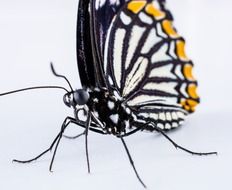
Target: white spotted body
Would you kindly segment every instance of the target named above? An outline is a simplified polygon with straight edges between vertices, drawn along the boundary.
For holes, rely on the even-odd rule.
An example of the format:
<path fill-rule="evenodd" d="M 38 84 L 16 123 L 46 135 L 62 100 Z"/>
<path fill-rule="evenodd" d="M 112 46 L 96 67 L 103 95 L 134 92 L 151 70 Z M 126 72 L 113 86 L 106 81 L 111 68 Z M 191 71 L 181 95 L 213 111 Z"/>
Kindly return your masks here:
<path fill-rule="evenodd" d="M 114 134 L 114 135 L 118 135 L 122 134 L 126 132 L 126 128 L 128 129 L 130 125 L 133 121 L 134 120 L 131 109 L 122 101 L 124 101 L 116 91 L 113 91 L 113 93 L 111 93 L 106 89 L 104 88 L 100 90 L 98 89 L 89 90 L 90 98 L 87 104 L 87 105 L 89 109 L 92 113 L 98 113 L 94 115 L 98 118 L 98 119 L 103 125 L 103 129 L 105 133 Z"/>

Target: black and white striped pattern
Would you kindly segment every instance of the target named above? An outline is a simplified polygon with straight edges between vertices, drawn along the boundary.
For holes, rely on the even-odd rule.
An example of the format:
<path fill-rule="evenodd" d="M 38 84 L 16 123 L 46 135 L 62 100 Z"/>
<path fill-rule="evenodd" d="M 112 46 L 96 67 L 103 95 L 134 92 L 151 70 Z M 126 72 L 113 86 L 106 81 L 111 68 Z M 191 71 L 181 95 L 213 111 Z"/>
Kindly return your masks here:
<path fill-rule="evenodd" d="M 182 124 L 185 117 L 188 113 L 180 104 L 181 99 L 185 99 L 189 98 L 187 91 L 187 87 L 190 82 L 186 78 L 183 73 L 183 61 L 179 59 L 176 53 L 176 40 L 184 40 L 180 37 L 172 38 L 167 35 L 162 28 L 161 23 L 157 21 L 146 13 L 143 8 L 138 14 L 134 14 L 127 9 L 127 4 L 123 7 L 114 18 L 107 33 L 104 56 L 104 71 L 110 85 L 114 85 L 119 90 L 120 94 L 126 101 L 129 106 L 134 107 L 141 106 L 138 112 L 138 116 L 142 118 L 149 118 L 154 121 L 158 122 L 158 126 L 163 129 L 175 128 Z M 187 60 L 191 65 L 192 65 L 191 61 Z"/>

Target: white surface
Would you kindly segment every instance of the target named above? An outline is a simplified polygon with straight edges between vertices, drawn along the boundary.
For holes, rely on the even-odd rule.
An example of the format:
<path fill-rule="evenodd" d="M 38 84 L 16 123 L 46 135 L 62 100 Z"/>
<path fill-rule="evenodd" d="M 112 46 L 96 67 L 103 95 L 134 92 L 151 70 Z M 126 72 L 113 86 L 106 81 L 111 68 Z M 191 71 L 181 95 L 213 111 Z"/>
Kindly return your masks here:
<path fill-rule="evenodd" d="M 169 135 L 180 144 L 197 151 L 208 151 L 215 150 L 219 152 L 219 156 L 199 157 L 189 155 L 181 151 L 177 151 L 162 137 L 156 134 L 140 133 L 126 139 L 139 172 L 149 189 L 162 190 L 173 189 L 171 190 L 232 189 L 230 178 L 232 169 L 231 163 L 232 155 L 231 147 L 232 143 L 231 137 L 232 131 L 231 127 L 232 105 L 231 101 L 232 89 L 231 67 L 232 22 L 231 1 L 227 0 L 216 1 L 208 0 L 182 0 L 174 1 L 170 0 L 168 4 L 174 15 L 176 20 L 175 24 L 180 34 L 184 35 L 187 40 L 188 55 L 195 60 L 195 72 L 200 84 L 201 104 L 195 114 L 189 117 L 184 127 Z M 0 98 L 0 188 L 5 190 L 20 189 L 47 190 L 106 189 L 114 190 L 143 189 L 136 179 L 122 146 L 118 140 L 110 136 L 105 137 L 90 133 L 90 157 L 92 169 L 92 175 L 87 175 L 83 138 L 75 141 L 62 140 L 55 162 L 53 174 L 48 172 L 49 161 L 52 155 L 49 154 L 33 164 L 22 165 L 10 163 L 13 158 L 24 159 L 31 158 L 49 146 L 58 131 L 64 117 L 72 112 L 63 105 L 62 98 L 63 92 L 52 90 L 42 90 Z M 52 76 L 49 67 L 49 61 L 53 61 L 58 71 L 64 73 L 76 88 L 80 86 L 76 68 L 75 45 L 76 12 L 77 2 L 73 1 L 52 0 L 48 1 L 10 0 L 0 0 L 0 92 L 34 85 L 47 84 L 53 84 L 66 85 L 63 81 Z M 70 127 L 67 133 L 76 134 L 77 127 Z"/>

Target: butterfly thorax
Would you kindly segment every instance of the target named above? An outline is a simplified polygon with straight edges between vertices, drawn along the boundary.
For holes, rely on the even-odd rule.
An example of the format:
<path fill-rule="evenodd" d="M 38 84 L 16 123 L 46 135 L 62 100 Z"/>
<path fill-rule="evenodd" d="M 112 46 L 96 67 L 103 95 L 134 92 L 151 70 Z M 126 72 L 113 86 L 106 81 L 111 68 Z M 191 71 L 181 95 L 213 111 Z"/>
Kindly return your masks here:
<path fill-rule="evenodd" d="M 100 121 L 104 128 L 103 128 L 105 132 L 109 134 L 120 135 L 126 132 L 126 128 L 128 128 L 133 120 L 133 114 L 131 110 L 117 92 L 117 91 L 110 92 L 106 89 L 104 88 L 98 89 L 100 88 L 96 88 L 94 89 L 89 91 L 90 97 L 88 102 L 87 105 L 89 109 L 97 118 Z"/>

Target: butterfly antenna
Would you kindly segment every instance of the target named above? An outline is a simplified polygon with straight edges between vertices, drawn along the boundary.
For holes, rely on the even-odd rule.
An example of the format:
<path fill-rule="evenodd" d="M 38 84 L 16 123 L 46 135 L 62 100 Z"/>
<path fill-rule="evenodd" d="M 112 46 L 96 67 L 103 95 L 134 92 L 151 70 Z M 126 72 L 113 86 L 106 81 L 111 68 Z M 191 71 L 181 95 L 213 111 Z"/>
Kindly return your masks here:
<path fill-rule="evenodd" d="M 7 95 L 16 93 L 26 91 L 40 89 L 61 89 L 67 92 L 67 93 L 69 92 L 66 88 L 58 86 L 37 86 L 35 87 L 30 87 L 16 90 L 3 93 L 0 94 L 0 96 L 5 96 Z"/>
<path fill-rule="evenodd" d="M 56 72 L 52 62 L 50 64 L 52 73 L 57 77 L 62 78 L 67 82 L 72 92 L 73 91 L 74 91 L 71 85 L 71 84 L 67 78 L 63 75 L 61 75 Z"/>

